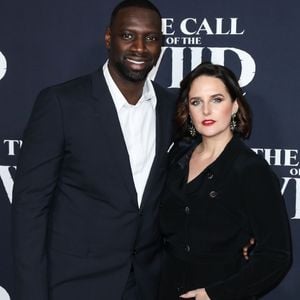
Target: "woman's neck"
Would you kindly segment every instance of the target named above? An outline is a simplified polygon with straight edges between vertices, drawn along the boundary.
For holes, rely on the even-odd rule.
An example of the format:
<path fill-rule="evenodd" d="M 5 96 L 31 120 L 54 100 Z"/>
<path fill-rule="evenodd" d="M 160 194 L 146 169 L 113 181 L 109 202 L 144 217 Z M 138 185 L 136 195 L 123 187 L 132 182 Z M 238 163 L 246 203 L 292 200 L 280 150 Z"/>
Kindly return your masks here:
<path fill-rule="evenodd" d="M 201 154 L 202 158 L 216 158 L 221 154 L 228 143 L 232 138 L 233 136 L 231 132 L 227 135 L 221 138 L 213 137 L 202 137 L 202 142 L 198 145 L 196 149 L 195 148 L 197 154 Z"/>

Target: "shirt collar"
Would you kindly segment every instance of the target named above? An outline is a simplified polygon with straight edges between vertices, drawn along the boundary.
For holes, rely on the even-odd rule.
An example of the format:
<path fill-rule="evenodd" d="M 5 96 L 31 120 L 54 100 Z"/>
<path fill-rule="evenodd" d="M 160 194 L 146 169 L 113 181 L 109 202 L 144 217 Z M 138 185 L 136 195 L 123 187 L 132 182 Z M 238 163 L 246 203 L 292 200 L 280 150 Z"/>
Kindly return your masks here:
<path fill-rule="evenodd" d="M 108 59 L 103 66 L 103 74 L 105 78 L 107 84 L 113 100 L 117 111 L 119 112 L 122 107 L 127 106 L 131 106 L 121 92 L 114 81 L 109 71 L 108 66 Z M 154 88 L 150 79 L 148 78 L 147 78 L 144 85 L 143 90 L 142 96 L 141 97 L 138 101 L 136 105 L 140 105 L 142 103 L 149 100 L 152 105 L 153 109 L 155 109 L 157 101 L 157 100 Z"/>

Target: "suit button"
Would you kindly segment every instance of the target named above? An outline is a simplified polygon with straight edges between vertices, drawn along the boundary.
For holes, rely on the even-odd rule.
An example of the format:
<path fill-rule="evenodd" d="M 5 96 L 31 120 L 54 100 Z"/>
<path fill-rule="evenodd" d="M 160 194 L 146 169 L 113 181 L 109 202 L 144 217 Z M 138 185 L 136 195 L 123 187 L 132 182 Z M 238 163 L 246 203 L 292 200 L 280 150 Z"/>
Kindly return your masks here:
<path fill-rule="evenodd" d="M 167 238 L 163 238 L 163 244 L 165 248 L 168 247 L 168 242 Z"/>
<path fill-rule="evenodd" d="M 185 251 L 189 253 L 191 250 L 190 246 L 187 244 L 185 247 Z"/>
<path fill-rule="evenodd" d="M 187 205 L 184 210 L 186 215 L 188 215 L 190 213 L 190 209 Z"/>
<path fill-rule="evenodd" d="M 217 196 L 217 192 L 216 191 L 212 191 L 209 193 L 209 197 L 214 198 Z"/>
<path fill-rule="evenodd" d="M 134 257 L 137 253 L 137 250 L 135 248 L 132 252 L 132 254 Z"/>
<path fill-rule="evenodd" d="M 143 216 L 143 211 L 139 211 L 139 216 Z"/>
<path fill-rule="evenodd" d="M 207 177 L 209 180 L 213 179 L 214 175 L 212 172 L 208 172 L 207 175 Z"/>

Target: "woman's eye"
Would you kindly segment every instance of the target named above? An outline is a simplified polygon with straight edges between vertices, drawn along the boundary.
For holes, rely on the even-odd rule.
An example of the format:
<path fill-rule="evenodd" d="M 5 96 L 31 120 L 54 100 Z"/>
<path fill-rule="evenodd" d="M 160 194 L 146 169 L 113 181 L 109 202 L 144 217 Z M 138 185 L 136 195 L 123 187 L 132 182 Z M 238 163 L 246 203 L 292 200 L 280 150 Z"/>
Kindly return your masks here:
<path fill-rule="evenodd" d="M 219 98 L 213 98 L 212 101 L 214 103 L 218 103 L 222 102 L 223 99 Z"/>
<path fill-rule="evenodd" d="M 191 105 L 196 106 L 200 104 L 200 101 L 198 100 L 192 100 L 191 103 Z"/>

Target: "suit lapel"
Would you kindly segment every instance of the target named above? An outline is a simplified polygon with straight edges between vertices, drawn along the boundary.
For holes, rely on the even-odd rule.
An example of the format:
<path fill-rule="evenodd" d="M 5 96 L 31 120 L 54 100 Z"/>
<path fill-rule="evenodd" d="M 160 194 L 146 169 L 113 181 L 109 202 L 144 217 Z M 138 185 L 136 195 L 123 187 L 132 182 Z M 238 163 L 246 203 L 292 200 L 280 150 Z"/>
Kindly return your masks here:
<path fill-rule="evenodd" d="M 117 176 L 121 176 L 128 190 L 132 195 L 133 200 L 137 198 L 132 174 L 130 164 L 129 157 L 126 146 L 122 131 L 115 106 L 107 85 L 102 72 L 99 70 L 92 75 L 92 91 L 95 102 L 95 108 L 98 118 L 101 123 L 102 132 L 104 135 L 104 146 L 108 148 L 107 151 L 111 151 L 112 155 L 112 165 L 115 169 Z"/>
<path fill-rule="evenodd" d="M 171 117 L 173 112 L 172 107 L 166 105 L 169 99 L 164 99 L 168 95 L 163 95 L 160 91 L 160 89 L 156 88 L 156 86 L 154 83 L 155 92 L 157 97 L 156 116 L 156 153 L 145 188 L 141 205 L 142 209 L 150 196 L 156 198 L 155 193 L 161 190 L 156 188 L 156 183 L 161 183 L 158 171 L 162 171 L 164 165 L 163 163 L 166 158 L 167 154 L 166 152 L 168 147 L 171 140 Z"/>

